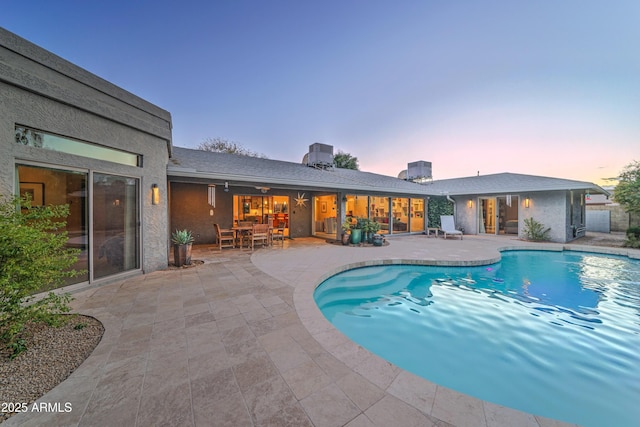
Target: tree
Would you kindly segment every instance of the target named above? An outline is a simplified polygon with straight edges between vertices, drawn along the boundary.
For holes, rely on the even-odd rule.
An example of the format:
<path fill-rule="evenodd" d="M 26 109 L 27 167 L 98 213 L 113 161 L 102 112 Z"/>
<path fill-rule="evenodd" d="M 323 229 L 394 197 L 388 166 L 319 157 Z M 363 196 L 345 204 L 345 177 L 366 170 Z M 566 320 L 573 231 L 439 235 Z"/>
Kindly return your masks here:
<path fill-rule="evenodd" d="M 214 138 L 208 138 L 197 146 L 196 149 L 206 151 L 241 155 L 262 158 L 267 158 L 264 154 L 252 151 L 235 142 L 232 142 L 220 137 L 216 137 Z"/>
<path fill-rule="evenodd" d="M 626 166 L 620 174 L 618 178 L 619 182 L 615 188 L 613 197 L 615 201 L 624 207 L 627 212 L 634 213 L 640 213 L 640 162 L 634 160 L 634 162 Z"/>
<path fill-rule="evenodd" d="M 343 152 L 338 150 L 334 157 L 334 163 L 336 168 L 350 169 L 355 170 L 359 170 L 358 160 L 357 157 L 353 157 L 351 154 Z"/>
<path fill-rule="evenodd" d="M 32 206 L 29 198 L 0 199 L 0 342 L 12 350 L 12 358 L 25 349 L 25 341 L 22 335 L 26 324 L 44 322 L 55 327 L 63 322 L 61 314 L 71 311 L 67 304 L 71 298 L 68 294 L 51 293 L 41 298 L 35 298 L 34 294 L 56 288 L 68 277 L 73 277 L 80 273 L 70 268 L 76 261 L 80 250 L 66 248 L 68 237 L 64 231 L 65 223 L 62 219 L 68 215 L 69 210 L 67 205 L 53 206 Z"/>

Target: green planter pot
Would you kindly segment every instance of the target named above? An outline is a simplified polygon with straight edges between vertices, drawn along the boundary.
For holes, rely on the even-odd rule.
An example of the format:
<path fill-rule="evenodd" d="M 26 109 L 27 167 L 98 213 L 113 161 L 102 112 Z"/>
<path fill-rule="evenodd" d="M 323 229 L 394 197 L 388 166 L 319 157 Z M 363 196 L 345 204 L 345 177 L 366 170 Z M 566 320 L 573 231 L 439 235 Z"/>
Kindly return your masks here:
<path fill-rule="evenodd" d="M 358 244 L 361 242 L 362 234 L 362 230 L 360 229 L 352 229 L 351 232 L 351 243 L 354 244 Z"/>

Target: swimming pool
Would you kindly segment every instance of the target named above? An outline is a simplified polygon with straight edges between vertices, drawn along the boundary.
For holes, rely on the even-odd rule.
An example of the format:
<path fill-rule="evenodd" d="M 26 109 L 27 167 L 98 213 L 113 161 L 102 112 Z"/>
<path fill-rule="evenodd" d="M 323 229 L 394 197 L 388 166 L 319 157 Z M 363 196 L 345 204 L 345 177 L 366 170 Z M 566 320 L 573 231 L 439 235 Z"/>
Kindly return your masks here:
<path fill-rule="evenodd" d="M 578 252 L 509 251 L 503 253 L 499 263 L 481 267 L 437 267 L 409 265 L 390 265 L 353 269 L 331 277 L 316 289 L 314 297 L 323 314 L 341 331 L 355 342 L 402 368 L 436 383 L 485 400 L 531 413 L 587 426 L 635 426 L 640 416 L 640 261 L 620 257 Z"/>

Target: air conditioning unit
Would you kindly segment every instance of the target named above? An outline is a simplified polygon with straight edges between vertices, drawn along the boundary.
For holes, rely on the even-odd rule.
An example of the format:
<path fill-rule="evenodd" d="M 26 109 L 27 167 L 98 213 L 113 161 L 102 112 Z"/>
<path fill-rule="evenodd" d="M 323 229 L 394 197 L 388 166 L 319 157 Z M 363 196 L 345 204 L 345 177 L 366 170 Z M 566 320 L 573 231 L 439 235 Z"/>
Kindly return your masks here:
<path fill-rule="evenodd" d="M 333 146 L 325 144 L 315 143 L 309 146 L 308 165 L 314 167 L 318 167 L 323 168 L 332 167 L 334 162 L 333 150 Z"/>
<path fill-rule="evenodd" d="M 415 161 L 417 162 L 408 163 L 407 176 L 407 180 L 413 180 L 432 179 L 432 163 L 425 161 Z"/>

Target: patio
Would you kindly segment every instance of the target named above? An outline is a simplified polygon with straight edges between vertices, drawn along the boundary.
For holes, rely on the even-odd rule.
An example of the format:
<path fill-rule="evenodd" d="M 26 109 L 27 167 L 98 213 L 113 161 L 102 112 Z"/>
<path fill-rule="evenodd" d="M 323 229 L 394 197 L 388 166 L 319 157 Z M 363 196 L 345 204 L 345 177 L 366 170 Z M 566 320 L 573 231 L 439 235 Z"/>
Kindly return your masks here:
<path fill-rule="evenodd" d="M 42 398 L 42 403 L 71 402 L 73 410 L 65 413 L 21 413 L 4 422 L 7 426 L 74 425 L 147 425 L 310 426 L 514 426 L 559 426 L 565 424 L 494 405 L 438 386 L 391 365 L 348 340 L 324 319 L 312 298 L 313 289 L 324 278 L 348 266 L 417 260 L 481 263 L 498 258 L 499 247 L 535 245 L 504 237 L 465 236 L 464 240 L 429 239 L 424 236 L 406 236 L 389 239 L 390 246 L 357 248 L 331 245 L 313 237 L 285 242 L 285 248 L 274 247 L 250 252 L 231 249 L 220 251 L 205 247 L 194 247 L 194 258 L 206 261 L 197 267 L 156 272 L 77 293 L 73 305 L 75 311 L 97 317 L 105 325 L 105 336 L 92 355 L 65 381 Z"/>

